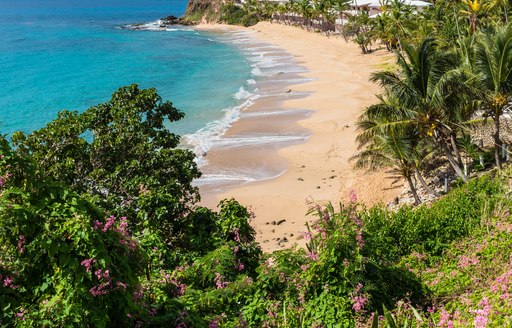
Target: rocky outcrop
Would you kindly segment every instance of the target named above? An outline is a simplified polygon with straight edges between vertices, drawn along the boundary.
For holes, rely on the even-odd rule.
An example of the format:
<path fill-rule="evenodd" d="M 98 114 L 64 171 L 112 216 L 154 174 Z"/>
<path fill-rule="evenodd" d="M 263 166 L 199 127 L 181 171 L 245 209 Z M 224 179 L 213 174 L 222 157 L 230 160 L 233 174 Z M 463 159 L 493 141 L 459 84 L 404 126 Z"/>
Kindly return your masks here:
<path fill-rule="evenodd" d="M 205 21 L 210 22 L 217 21 L 219 14 L 221 8 L 224 1 L 222 0 L 189 0 L 186 11 L 185 18 L 189 20 L 198 22 Z"/>

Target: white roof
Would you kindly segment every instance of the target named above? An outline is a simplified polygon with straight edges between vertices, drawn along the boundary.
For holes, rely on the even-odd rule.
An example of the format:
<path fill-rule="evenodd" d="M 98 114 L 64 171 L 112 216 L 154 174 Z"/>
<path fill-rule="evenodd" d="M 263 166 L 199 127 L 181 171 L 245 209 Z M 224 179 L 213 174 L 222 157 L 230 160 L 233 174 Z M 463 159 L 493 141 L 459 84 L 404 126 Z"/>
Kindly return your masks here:
<path fill-rule="evenodd" d="M 389 5 L 389 1 L 381 0 L 352 0 L 351 6 L 361 7 L 362 6 L 366 6 L 370 7 L 379 8 L 386 4 L 387 2 Z M 433 5 L 430 3 L 425 1 L 419 0 L 400 0 L 402 3 L 413 6 L 418 8 L 421 7 L 427 7 Z"/>

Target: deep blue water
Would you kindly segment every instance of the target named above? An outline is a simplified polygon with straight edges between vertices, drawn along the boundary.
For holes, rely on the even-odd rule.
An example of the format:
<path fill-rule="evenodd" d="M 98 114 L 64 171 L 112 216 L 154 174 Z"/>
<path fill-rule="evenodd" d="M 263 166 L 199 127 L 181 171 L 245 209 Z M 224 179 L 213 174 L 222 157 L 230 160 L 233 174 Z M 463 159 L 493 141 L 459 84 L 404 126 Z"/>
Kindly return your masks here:
<path fill-rule="evenodd" d="M 155 87 L 163 98 L 171 101 L 186 114 L 185 119 L 171 128 L 180 134 L 191 133 L 203 127 L 209 122 L 222 118 L 225 109 L 238 105 L 240 101 L 233 96 L 250 76 L 250 67 L 238 49 L 207 34 L 184 28 L 168 31 L 136 31 L 118 28 L 124 24 L 149 22 L 168 15 L 182 15 L 186 7 L 186 0 L 86 0 L 0 0 L 0 134 L 10 134 L 18 130 L 29 132 L 44 126 L 62 109 L 83 111 L 89 107 L 108 100 L 113 92 L 120 86 L 137 83 L 142 87 Z"/>

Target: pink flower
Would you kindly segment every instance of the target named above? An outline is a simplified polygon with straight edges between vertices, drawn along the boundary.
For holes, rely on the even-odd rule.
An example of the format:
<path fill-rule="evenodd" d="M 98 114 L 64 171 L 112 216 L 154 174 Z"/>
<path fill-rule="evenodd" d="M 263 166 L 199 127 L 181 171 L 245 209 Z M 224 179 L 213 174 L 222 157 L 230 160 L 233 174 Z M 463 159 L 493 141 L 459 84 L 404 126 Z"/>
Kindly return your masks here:
<path fill-rule="evenodd" d="M 355 191 L 353 190 L 351 190 L 349 194 L 349 198 L 351 203 L 353 203 L 357 202 L 357 196 Z"/>
<path fill-rule="evenodd" d="M 243 263 L 242 264 L 238 258 L 238 264 L 237 262 L 236 268 L 239 272 L 240 271 L 244 270 L 245 267 Z"/>
<path fill-rule="evenodd" d="M 354 303 L 352 307 L 355 312 L 361 312 L 364 308 L 368 300 L 368 299 L 363 296 L 359 295 L 359 296 L 352 297 L 352 300 Z"/>
<path fill-rule="evenodd" d="M 24 318 L 25 312 L 24 314 L 25 310 L 22 306 L 17 314 L 16 312 L 16 316 L 18 319 L 22 319 L 20 320 L 25 321 L 25 316 Z"/>
<path fill-rule="evenodd" d="M 307 257 L 313 261 L 317 261 L 319 258 L 318 254 L 317 254 L 313 252 L 308 252 Z"/>
<path fill-rule="evenodd" d="M 224 277 L 219 273 L 216 273 L 214 278 L 217 289 L 221 289 L 225 288 L 228 284 L 228 283 L 223 281 Z"/>
<path fill-rule="evenodd" d="M 360 249 L 362 249 L 365 243 L 363 239 L 362 233 L 360 230 L 356 236 L 356 241 L 359 248 Z"/>
<path fill-rule="evenodd" d="M 234 236 L 234 240 L 237 242 L 240 242 L 241 241 L 240 237 L 239 230 L 238 228 L 234 228 L 233 231 Z"/>
<path fill-rule="evenodd" d="M 101 221 L 95 220 L 93 223 L 93 229 L 96 230 L 97 230 L 102 227 L 103 223 L 99 222 Z"/>
<path fill-rule="evenodd" d="M 88 259 L 86 259 L 81 262 L 81 265 L 85 267 L 86 268 L 86 272 L 90 272 L 89 271 L 94 263 L 96 262 L 96 260 L 92 258 Z"/>
<path fill-rule="evenodd" d="M 303 236 L 306 241 L 310 241 L 313 237 L 312 233 L 310 232 L 312 231 L 306 231 L 308 232 L 303 232 Z"/>
<path fill-rule="evenodd" d="M 479 315 L 474 318 L 474 327 L 477 328 L 485 328 L 487 325 L 487 317 Z"/>
<path fill-rule="evenodd" d="M 102 230 L 104 232 L 105 232 L 111 228 L 113 226 L 114 226 L 116 218 L 113 216 L 109 216 L 111 217 L 107 218 L 106 222 Z"/>
<path fill-rule="evenodd" d="M 116 285 L 118 289 L 122 289 L 126 290 L 128 285 L 127 284 L 120 281 L 118 281 L 117 280 Z"/>
<path fill-rule="evenodd" d="M 449 313 L 443 308 L 441 312 L 441 317 L 439 322 L 437 326 L 442 327 L 448 327 L 453 326 L 453 322 L 450 320 L 451 316 L 450 313 Z"/>
<path fill-rule="evenodd" d="M 26 237 L 24 235 L 20 235 L 18 241 L 18 247 L 20 254 L 23 254 L 24 250 L 24 247 L 23 247 L 26 242 Z"/>

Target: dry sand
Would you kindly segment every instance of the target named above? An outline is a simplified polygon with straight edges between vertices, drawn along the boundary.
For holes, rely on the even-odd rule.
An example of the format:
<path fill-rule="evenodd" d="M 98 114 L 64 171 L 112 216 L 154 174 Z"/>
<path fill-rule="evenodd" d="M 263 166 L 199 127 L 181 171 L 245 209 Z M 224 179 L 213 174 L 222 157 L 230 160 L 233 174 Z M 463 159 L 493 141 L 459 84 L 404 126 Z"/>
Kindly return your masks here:
<path fill-rule="evenodd" d="M 274 179 L 247 184 L 224 191 L 203 196 L 203 205 L 214 208 L 220 199 L 234 197 L 242 204 L 251 208 L 255 214 L 253 225 L 257 232 L 257 238 L 266 252 L 297 244 L 303 247 L 302 233 L 305 229 L 305 223 L 316 218 L 306 215 L 309 200 L 319 203 L 330 201 L 335 204 L 347 200 L 351 192 L 355 192 L 359 201 L 367 205 L 390 202 L 402 192 L 402 184 L 392 185 L 388 175 L 382 172 L 355 171 L 348 159 L 357 152 L 355 122 L 364 107 L 376 101 L 375 95 L 379 92 L 378 87 L 369 81 L 370 73 L 378 69 L 380 65 L 393 61 L 393 57 L 384 51 L 378 51 L 369 55 L 362 55 L 357 45 L 337 37 L 328 38 L 322 34 L 305 31 L 298 27 L 262 22 L 251 28 L 255 39 L 276 45 L 294 56 L 297 62 L 309 70 L 303 76 L 313 79 L 309 82 L 292 86 L 293 92 L 312 92 L 308 97 L 287 100 L 281 105 L 285 108 L 304 108 L 314 110 L 311 116 L 296 123 L 286 121 L 281 124 L 296 124 L 312 133 L 310 138 L 304 143 L 279 149 L 277 158 L 284 158 L 287 165 L 287 172 Z M 244 28 L 213 25 L 201 25 L 199 29 L 235 30 Z M 247 129 L 248 123 L 242 119 L 234 124 L 231 131 Z M 236 158 L 223 158 L 227 162 L 236 163 Z M 285 237 L 289 241 L 279 243 L 276 239 Z M 287 220 L 278 226 L 270 222 Z"/>

